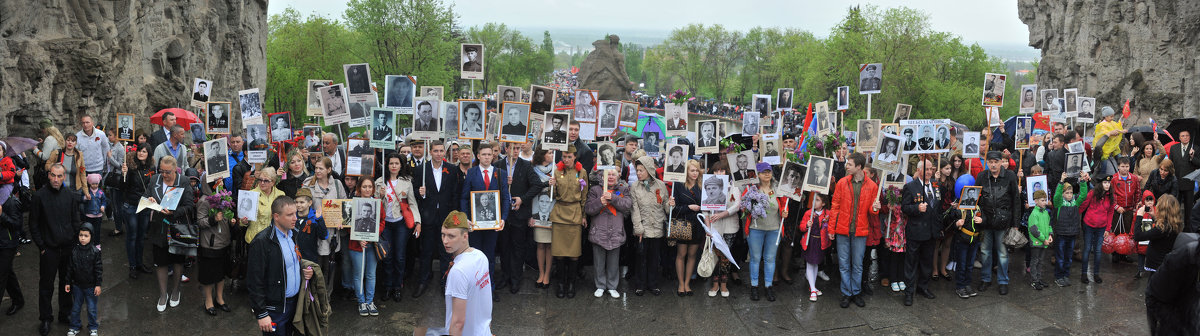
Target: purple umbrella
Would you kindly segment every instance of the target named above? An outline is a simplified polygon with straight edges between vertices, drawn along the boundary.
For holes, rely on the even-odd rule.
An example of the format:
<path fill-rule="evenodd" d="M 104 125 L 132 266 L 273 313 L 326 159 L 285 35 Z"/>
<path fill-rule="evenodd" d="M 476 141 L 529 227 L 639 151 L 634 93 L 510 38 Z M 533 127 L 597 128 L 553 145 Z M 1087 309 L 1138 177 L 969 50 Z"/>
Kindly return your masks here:
<path fill-rule="evenodd" d="M 32 149 L 38 145 L 38 141 L 32 139 L 21 137 L 8 137 L 0 139 L 5 145 L 5 150 L 4 157 L 13 156 L 28 150 Z"/>

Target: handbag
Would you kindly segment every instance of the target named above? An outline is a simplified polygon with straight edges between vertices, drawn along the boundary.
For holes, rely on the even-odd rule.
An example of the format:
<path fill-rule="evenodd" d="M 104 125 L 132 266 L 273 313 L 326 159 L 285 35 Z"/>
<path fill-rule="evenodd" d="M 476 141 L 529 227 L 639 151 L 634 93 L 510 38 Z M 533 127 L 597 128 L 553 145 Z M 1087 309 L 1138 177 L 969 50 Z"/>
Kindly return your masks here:
<path fill-rule="evenodd" d="M 670 233 L 667 238 L 673 240 L 677 240 L 688 241 L 692 240 L 692 223 L 684 219 L 677 218 L 673 218 L 669 224 L 669 229 Z"/>
<path fill-rule="evenodd" d="M 697 268 L 698 276 L 705 277 L 710 277 L 715 269 L 717 259 L 712 247 L 712 239 L 706 236 L 705 240 L 704 249 L 701 255 Z"/>
<path fill-rule="evenodd" d="M 1021 248 L 1028 244 L 1029 242 L 1028 238 L 1021 232 L 1019 228 L 1015 227 L 1010 227 L 1006 233 L 1003 240 L 1004 245 L 1014 248 Z"/>
<path fill-rule="evenodd" d="M 186 220 L 181 220 L 172 222 L 166 223 L 167 227 L 168 252 L 172 254 L 188 256 L 196 256 L 199 243 L 198 225 L 193 224 Z"/>

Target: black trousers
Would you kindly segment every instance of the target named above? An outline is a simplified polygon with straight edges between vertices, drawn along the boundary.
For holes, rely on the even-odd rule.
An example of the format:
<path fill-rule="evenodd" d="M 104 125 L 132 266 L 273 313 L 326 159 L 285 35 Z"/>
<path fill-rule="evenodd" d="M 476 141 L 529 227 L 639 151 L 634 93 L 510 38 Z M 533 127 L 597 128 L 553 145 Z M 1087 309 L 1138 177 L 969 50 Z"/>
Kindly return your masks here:
<path fill-rule="evenodd" d="M 18 248 L 8 248 L 0 249 L 0 297 L 5 290 L 12 299 L 14 305 L 23 305 L 25 302 L 23 294 L 20 289 L 19 283 L 13 270 L 13 262 Z"/>
<path fill-rule="evenodd" d="M 530 234 L 530 228 L 528 225 L 528 218 L 514 218 L 517 216 L 511 216 L 512 221 L 506 221 L 504 230 L 500 231 L 499 244 L 502 273 L 499 281 L 508 281 L 509 285 L 515 286 L 519 284 L 521 280 L 524 263 L 524 257 Z"/>
<path fill-rule="evenodd" d="M 906 293 L 912 295 L 918 289 L 928 290 L 929 284 L 933 270 L 933 261 L 934 251 L 936 247 L 936 239 L 918 241 L 909 239 L 906 243 L 905 264 Z"/>
<path fill-rule="evenodd" d="M 433 277 L 432 270 L 432 263 L 436 260 L 440 260 L 440 268 L 444 273 L 449 267 L 450 259 L 442 244 L 440 232 L 441 225 L 439 221 L 438 224 L 428 224 L 422 223 L 422 233 L 419 238 L 421 247 L 420 251 L 419 270 L 417 279 L 419 284 L 425 284 Z M 439 276 L 441 285 L 445 283 L 445 276 Z"/>
<path fill-rule="evenodd" d="M 71 312 L 73 299 L 64 289 L 67 284 L 67 274 L 71 253 L 71 247 L 60 247 L 58 248 L 47 248 L 39 258 L 39 320 L 44 322 L 53 320 L 52 298 L 57 292 L 60 318 L 64 318 Z M 60 283 L 56 286 L 55 281 L 56 275 Z"/>
<path fill-rule="evenodd" d="M 635 240 L 631 242 L 635 247 L 637 253 L 636 262 L 636 271 L 634 279 L 634 288 L 647 290 L 659 288 L 660 276 L 661 249 L 663 242 L 663 238 L 645 238 L 640 241 Z"/>

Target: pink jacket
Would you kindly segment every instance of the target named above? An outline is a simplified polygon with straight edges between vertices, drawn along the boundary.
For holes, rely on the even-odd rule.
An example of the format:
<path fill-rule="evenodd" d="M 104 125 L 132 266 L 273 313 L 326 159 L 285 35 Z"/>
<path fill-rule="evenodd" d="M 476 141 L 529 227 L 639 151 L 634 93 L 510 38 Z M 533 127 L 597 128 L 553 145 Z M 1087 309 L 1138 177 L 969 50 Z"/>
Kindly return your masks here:
<path fill-rule="evenodd" d="M 1101 198 L 1098 202 L 1093 195 L 1101 190 L 1091 190 L 1079 208 L 1080 212 L 1083 216 L 1083 223 L 1089 227 L 1096 228 L 1103 228 L 1106 230 L 1110 229 L 1115 210 L 1113 199 L 1110 197 Z"/>

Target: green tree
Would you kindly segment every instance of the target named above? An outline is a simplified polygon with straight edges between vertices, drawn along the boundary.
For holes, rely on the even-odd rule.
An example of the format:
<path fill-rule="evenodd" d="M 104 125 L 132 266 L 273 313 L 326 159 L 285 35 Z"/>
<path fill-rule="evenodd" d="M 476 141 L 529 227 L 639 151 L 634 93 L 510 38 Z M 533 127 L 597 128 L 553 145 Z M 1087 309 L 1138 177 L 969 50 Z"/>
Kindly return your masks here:
<path fill-rule="evenodd" d="M 457 16 L 453 11 L 453 6 L 440 0 L 350 0 L 343 15 L 348 25 L 359 37 L 357 43 L 366 47 L 357 53 L 358 59 L 370 63 L 373 79 L 382 86 L 384 75 L 403 75 L 416 76 L 418 86 L 444 86 L 451 93 L 456 87 L 456 80 L 459 76 L 458 55 L 460 39 L 456 38 L 454 26 Z"/>
<path fill-rule="evenodd" d="M 356 36 L 341 23 L 314 14 L 305 18 L 296 10 L 289 7 L 279 14 L 272 15 L 268 20 L 268 34 L 266 54 L 267 60 L 267 81 L 264 93 L 265 101 L 265 110 L 269 112 L 292 111 L 293 120 L 300 123 L 316 121 L 306 117 L 307 80 L 331 80 L 335 82 L 343 82 L 343 76 L 340 64 L 356 62 L 357 58 L 351 54 Z"/>
<path fill-rule="evenodd" d="M 482 26 L 472 27 L 466 32 L 466 39 L 472 43 L 480 43 L 484 45 L 486 61 L 484 71 L 484 78 L 481 82 L 482 88 L 476 86 L 476 90 L 492 91 L 496 85 L 509 85 L 521 87 L 527 87 L 531 84 L 543 84 L 549 79 L 549 75 L 553 69 L 553 54 L 542 51 L 546 44 L 547 40 L 551 43 L 549 47 L 552 53 L 553 47 L 547 31 L 544 35 L 544 39 L 541 47 L 536 46 L 531 39 L 504 24 L 488 23 Z"/>

